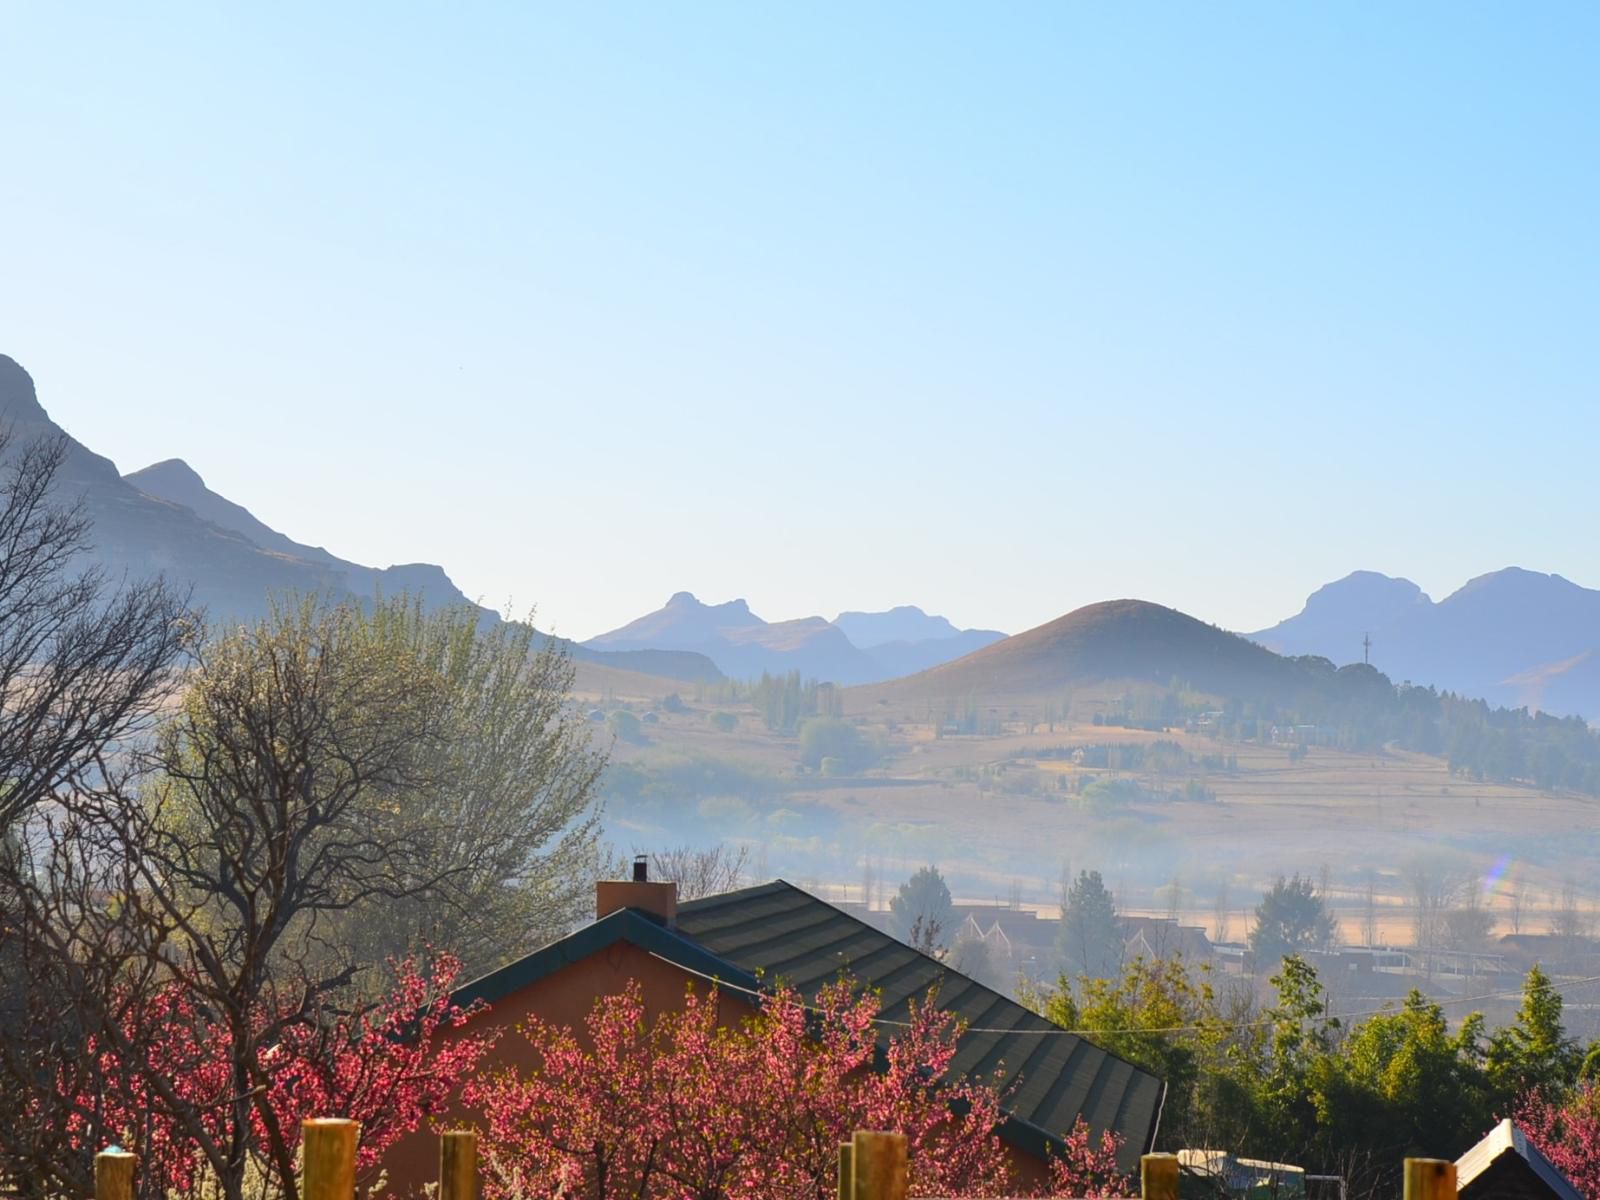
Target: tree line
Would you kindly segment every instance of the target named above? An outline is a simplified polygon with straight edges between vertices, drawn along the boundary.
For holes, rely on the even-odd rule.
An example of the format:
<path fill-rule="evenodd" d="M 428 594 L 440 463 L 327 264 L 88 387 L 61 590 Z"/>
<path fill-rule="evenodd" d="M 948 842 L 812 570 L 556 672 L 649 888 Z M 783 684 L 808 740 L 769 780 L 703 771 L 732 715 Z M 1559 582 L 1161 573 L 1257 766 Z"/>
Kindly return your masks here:
<path fill-rule="evenodd" d="M 568 699 L 572 662 L 521 622 L 484 627 L 475 609 L 430 614 L 403 598 L 361 605 L 313 597 L 286 600 L 259 622 L 208 628 L 182 593 L 159 581 L 122 584 L 80 567 L 91 530 L 81 508 L 54 495 L 66 441 L 20 446 L 0 437 L 0 935 L 0 1174 L 33 1197 L 92 1196 L 92 1151 L 119 1142 L 146 1157 L 141 1196 L 187 1191 L 233 1200 L 264 1190 L 294 1200 L 299 1119 L 321 1109 L 362 1119 L 367 1159 L 438 1111 L 476 1059 L 472 1039 L 443 1047 L 436 1036 L 465 1018 L 447 999 L 457 979 L 515 957 L 565 931 L 586 907 L 600 855 L 596 785 L 603 762 Z"/>

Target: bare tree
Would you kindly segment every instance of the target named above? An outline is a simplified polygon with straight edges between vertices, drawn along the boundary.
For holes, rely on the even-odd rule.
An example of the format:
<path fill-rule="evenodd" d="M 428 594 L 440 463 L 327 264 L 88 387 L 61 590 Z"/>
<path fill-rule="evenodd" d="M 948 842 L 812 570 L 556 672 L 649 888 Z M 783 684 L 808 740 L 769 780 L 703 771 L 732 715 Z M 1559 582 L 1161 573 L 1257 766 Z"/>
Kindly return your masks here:
<path fill-rule="evenodd" d="M 94 773 L 99 756 L 142 730 L 173 689 L 194 625 L 184 598 L 160 580 L 115 585 L 81 559 L 89 547 L 90 521 L 81 503 L 58 503 L 54 488 L 69 447 L 64 435 L 17 446 L 13 430 L 0 429 L 0 459 L 7 461 L 0 482 L 0 768 L 0 833 L 85 772 Z"/>
<path fill-rule="evenodd" d="M 1362 922 L 1362 934 L 1367 947 L 1375 947 L 1378 943 L 1378 916 L 1376 894 L 1376 873 L 1369 869 L 1366 874 L 1363 899 Z"/>
<path fill-rule="evenodd" d="M 705 849 L 683 846 L 649 853 L 651 878 L 676 882 L 679 901 L 690 900 L 734 890 L 742 886 L 750 874 L 751 853 L 748 845 L 723 842 Z"/>
<path fill-rule="evenodd" d="M 1512 884 L 1508 899 L 1508 920 L 1513 934 L 1521 934 L 1527 907 L 1527 885 L 1519 875 Z"/>
<path fill-rule="evenodd" d="M 1214 922 L 1214 940 L 1219 943 L 1227 942 L 1231 927 L 1230 895 L 1227 877 L 1223 877 L 1219 882 L 1213 908 Z"/>

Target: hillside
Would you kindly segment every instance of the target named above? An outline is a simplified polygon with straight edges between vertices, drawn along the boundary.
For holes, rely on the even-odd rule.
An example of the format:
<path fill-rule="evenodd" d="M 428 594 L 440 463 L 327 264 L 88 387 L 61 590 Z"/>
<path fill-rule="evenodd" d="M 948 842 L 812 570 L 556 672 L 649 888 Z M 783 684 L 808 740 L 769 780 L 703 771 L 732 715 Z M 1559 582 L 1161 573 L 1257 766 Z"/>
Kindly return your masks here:
<path fill-rule="evenodd" d="M 1595 661 L 1600 645 L 1600 593 L 1558 576 L 1511 567 L 1474 578 L 1441 601 L 1434 602 L 1412 583 L 1373 572 L 1356 572 L 1315 592 L 1298 615 L 1249 636 L 1267 647 L 1286 654 L 1318 654 L 1343 663 L 1357 656 L 1364 635 L 1371 634 L 1371 662 L 1390 676 L 1484 698 L 1497 705 L 1537 708 L 1559 714 L 1600 715 L 1600 674 Z"/>
<path fill-rule="evenodd" d="M 114 577 L 143 578 L 158 574 L 192 589 L 192 602 L 212 620 L 249 619 L 266 613 L 272 595 L 317 592 L 366 600 L 377 594 L 418 596 L 430 607 L 470 603 L 439 565 L 413 562 L 379 569 L 341 559 L 321 548 L 301 544 L 270 528 L 242 506 L 208 488 L 199 473 L 181 460 L 170 459 L 123 477 L 114 463 L 65 433 L 40 403 L 33 379 L 16 360 L 0 354 L 0 420 L 11 429 L 16 447 L 42 438 L 65 437 L 68 451 L 57 479 L 57 494 L 64 503 L 81 500 L 92 522 L 90 561 Z M 565 643 L 576 658 L 624 671 L 659 675 L 681 681 L 712 680 L 720 676 L 714 665 L 701 655 L 658 651 L 603 653 Z M 484 620 L 499 619 L 485 609 Z"/>
<path fill-rule="evenodd" d="M 950 662 L 894 682 L 851 690 L 849 704 L 852 709 L 869 704 L 913 705 L 941 699 L 1017 703 L 1058 701 L 1066 691 L 1089 684 L 1109 682 L 1165 686 L 1175 679 L 1202 693 L 1284 702 L 1294 699 L 1309 683 L 1302 667 L 1241 637 L 1223 631 L 1169 608 L 1143 601 L 1124 599 L 1093 604 Z"/>

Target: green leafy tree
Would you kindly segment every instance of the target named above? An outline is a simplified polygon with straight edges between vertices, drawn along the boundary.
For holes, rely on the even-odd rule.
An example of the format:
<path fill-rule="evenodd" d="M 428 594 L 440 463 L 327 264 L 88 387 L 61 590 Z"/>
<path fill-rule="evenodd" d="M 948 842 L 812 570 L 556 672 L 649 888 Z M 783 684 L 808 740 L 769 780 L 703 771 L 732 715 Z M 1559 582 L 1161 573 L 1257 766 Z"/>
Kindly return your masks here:
<path fill-rule="evenodd" d="M 642 724 L 636 715 L 624 709 L 618 709 L 607 715 L 607 726 L 616 738 L 625 742 L 637 742 L 642 740 Z"/>
<path fill-rule="evenodd" d="M 1114 902 L 1098 871 L 1080 871 L 1068 892 L 1063 910 L 1057 948 L 1064 972 L 1069 976 L 1096 979 L 1114 975 L 1122 965 L 1124 945 Z"/>
<path fill-rule="evenodd" d="M 1479 1137 L 1491 1108 L 1483 1062 L 1483 1017 L 1471 1013 L 1453 1034 L 1441 1006 L 1413 989 L 1399 1009 L 1371 1017 L 1353 1030 L 1339 1054 L 1320 1065 L 1312 1084 L 1326 1151 L 1343 1146 L 1366 1146 L 1400 1157 L 1407 1153 L 1455 1157 Z"/>
<path fill-rule="evenodd" d="M 1255 909 L 1255 922 L 1250 935 L 1250 946 L 1258 966 L 1272 964 L 1283 958 L 1310 950 L 1323 950 L 1333 944 L 1336 926 L 1312 880 L 1297 874 L 1290 878 L 1279 877 Z"/>
<path fill-rule="evenodd" d="M 815 717 L 804 720 L 799 727 L 799 746 L 801 763 L 819 769 L 825 759 L 837 760 L 839 773 L 864 769 L 872 765 L 877 757 L 876 748 L 862 736 L 858 728 L 850 722 L 831 717 Z"/>
<path fill-rule="evenodd" d="M 955 914 L 951 893 L 942 875 L 935 866 L 930 865 L 921 868 L 901 886 L 890 904 L 890 930 L 898 939 L 930 953 L 948 946 L 954 934 Z"/>
<path fill-rule="evenodd" d="M 1489 1077 L 1501 1097 L 1508 1098 L 1532 1091 L 1555 1094 L 1571 1087 L 1577 1080 L 1584 1055 L 1576 1042 L 1566 1036 L 1562 1022 L 1563 998 L 1548 976 L 1537 963 L 1525 979 L 1521 1006 L 1514 1022 L 1495 1033 L 1488 1044 L 1487 1065 Z"/>

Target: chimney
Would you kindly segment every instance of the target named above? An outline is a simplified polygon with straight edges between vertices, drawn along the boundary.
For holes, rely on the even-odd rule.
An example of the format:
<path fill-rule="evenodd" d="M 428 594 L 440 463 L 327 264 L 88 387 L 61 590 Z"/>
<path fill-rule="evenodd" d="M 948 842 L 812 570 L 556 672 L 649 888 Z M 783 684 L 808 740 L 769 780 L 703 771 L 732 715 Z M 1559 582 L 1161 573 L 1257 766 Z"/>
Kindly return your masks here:
<path fill-rule="evenodd" d="M 631 881 L 598 881 L 596 885 L 596 920 L 601 919 L 620 909 L 632 909 L 670 927 L 675 924 L 677 907 L 677 886 L 675 882 L 651 882 L 648 877 L 648 859 L 646 855 L 636 855 L 633 865 Z"/>

